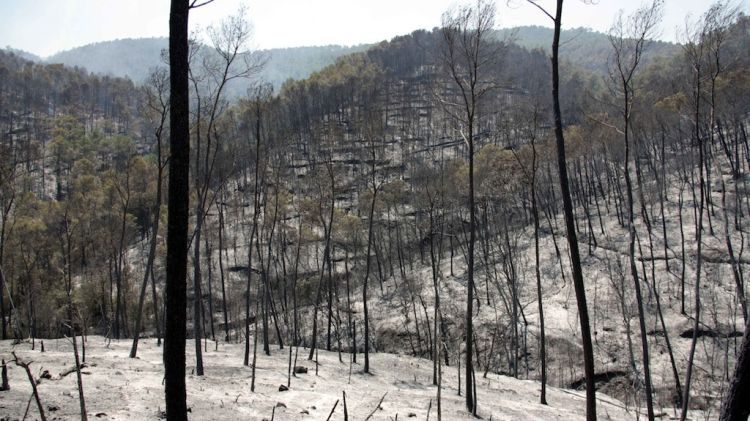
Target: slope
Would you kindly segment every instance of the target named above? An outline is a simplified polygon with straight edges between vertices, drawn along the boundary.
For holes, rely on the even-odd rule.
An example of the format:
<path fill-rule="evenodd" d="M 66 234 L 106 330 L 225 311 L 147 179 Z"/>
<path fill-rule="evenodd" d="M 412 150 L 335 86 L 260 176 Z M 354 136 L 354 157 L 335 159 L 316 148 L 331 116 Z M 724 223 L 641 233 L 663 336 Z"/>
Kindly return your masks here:
<path fill-rule="evenodd" d="M 257 420 L 273 418 L 277 420 L 323 420 L 336 405 L 332 420 L 344 420 L 342 392 L 346 392 L 347 413 L 351 419 L 364 419 L 373 412 L 372 420 L 388 420 L 397 417 L 423 419 L 436 416 L 436 387 L 431 384 L 429 363 L 411 357 L 389 354 L 374 354 L 372 375 L 362 374 L 360 364 L 349 365 L 347 353 L 341 363 L 336 353 L 319 351 L 317 373 L 314 362 L 303 359 L 304 349 L 300 349 L 297 365 L 307 368 L 308 372 L 292 377 L 289 391 L 278 391 L 287 381 L 288 354 L 286 350 L 273 352 L 271 356 L 258 355 L 256 390 L 250 393 L 251 369 L 241 365 L 243 345 L 220 343 L 214 352 L 214 343 L 208 343 L 210 350 L 206 355 L 207 374 L 203 378 L 187 374 L 188 404 L 193 419 L 229 420 L 240 419 Z M 129 341 L 107 341 L 104 337 L 92 336 L 87 338 L 87 365 L 82 369 L 88 416 L 116 420 L 140 420 L 161 418 L 164 407 L 162 349 L 152 340 L 143 340 L 139 359 L 126 358 Z M 500 420 L 579 420 L 584 414 L 584 396 L 579 392 L 551 388 L 549 406 L 539 405 L 536 398 L 538 383 L 496 375 L 491 375 L 477 383 L 481 418 Z M 72 351 L 70 340 L 61 339 L 46 341 L 46 352 L 31 350 L 28 341 L 15 346 L 9 341 L 0 342 L 0 354 L 8 362 L 12 350 L 23 361 L 32 361 L 32 371 L 37 377 L 40 371 L 49 373 L 49 378 L 41 379 L 38 390 L 48 416 L 66 419 L 78 418 L 78 398 L 75 374 L 60 376 L 71 367 Z M 25 371 L 11 363 L 8 367 L 11 389 L 0 394 L 0 412 L 12 418 L 22 418 L 31 389 Z M 462 399 L 450 385 L 442 390 L 442 416 L 447 420 L 467 419 Z M 634 418 L 623 409 L 623 403 L 600 394 L 601 409 L 613 420 L 630 420 Z M 455 368 L 449 367 L 444 372 L 445 384 L 455 384 Z M 39 414 L 32 401 L 31 416 Z"/>

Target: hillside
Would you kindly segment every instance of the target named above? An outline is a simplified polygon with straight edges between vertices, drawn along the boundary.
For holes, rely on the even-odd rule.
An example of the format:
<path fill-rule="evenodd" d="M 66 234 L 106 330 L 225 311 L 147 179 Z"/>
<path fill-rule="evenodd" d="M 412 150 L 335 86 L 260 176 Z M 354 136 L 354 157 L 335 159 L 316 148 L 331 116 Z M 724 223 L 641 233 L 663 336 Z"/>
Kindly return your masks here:
<path fill-rule="evenodd" d="M 403 355 L 373 354 L 372 374 L 362 374 L 361 362 L 350 366 L 348 356 L 341 362 L 336 352 L 319 351 L 317 362 L 306 360 L 306 348 L 299 348 L 295 367 L 305 367 L 308 371 L 291 377 L 289 391 L 279 391 L 279 386 L 287 384 L 288 350 L 274 350 L 270 356 L 259 355 L 256 369 L 255 392 L 250 392 L 251 368 L 242 365 L 242 344 L 215 344 L 210 342 L 205 354 L 207 371 L 203 378 L 190 374 L 187 379 L 188 395 L 187 402 L 192 419 L 209 420 L 325 420 L 333 412 L 330 420 L 344 420 L 344 405 L 342 392 L 346 392 L 346 410 L 350 419 L 363 420 L 373 413 L 372 420 L 413 419 L 436 419 L 436 387 L 431 384 L 431 367 L 423 360 Z M 129 341 L 111 341 L 99 336 L 87 337 L 86 362 L 82 371 L 89 418 L 116 420 L 162 419 L 164 407 L 162 349 L 156 346 L 155 340 L 144 340 L 138 360 L 126 358 Z M 492 374 L 476 384 L 481 404 L 479 413 L 483 419 L 544 421 L 552 419 L 575 420 L 584 417 L 583 392 L 549 388 L 550 405 L 540 405 L 534 397 L 538 392 L 538 383 Z M 30 362 L 35 377 L 42 370 L 52 377 L 41 379 L 37 387 L 47 416 L 56 419 L 75 419 L 79 413 L 75 373 L 61 377 L 71 366 L 71 346 L 69 340 L 45 340 L 46 351 L 31 350 L 29 343 L 14 345 L 9 341 L 0 341 L 0 357 L 12 361 L 11 350 L 23 361 Z M 22 368 L 10 363 L 8 367 L 11 390 L 0 394 L 0 412 L 13 419 L 22 417 L 30 388 L 26 374 Z M 457 394 L 456 367 L 445 367 L 442 395 L 442 417 L 447 420 L 463 419 L 463 398 Z M 601 394 L 598 402 L 613 421 L 634 420 L 634 416 L 626 411 L 623 403 Z M 39 413 L 33 401 L 29 412 L 33 418 Z M 188 374 L 195 368 L 188 364 Z"/>
<path fill-rule="evenodd" d="M 126 39 L 94 43 L 57 53 L 45 59 L 45 63 L 60 63 L 71 67 L 76 66 L 85 68 L 91 72 L 129 78 L 137 83 L 144 81 L 152 68 L 165 65 L 161 52 L 167 48 L 167 38 L 142 38 L 140 39 Z M 345 47 L 332 45 L 273 49 L 259 51 L 259 53 L 268 57 L 268 62 L 258 77 L 272 84 L 278 90 L 286 79 L 303 79 L 313 72 L 333 63 L 340 56 L 363 50 L 368 46 Z M 248 84 L 237 88 L 235 96 L 244 95 Z"/>
<path fill-rule="evenodd" d="M 607 75 L 607 61 L 611 53 L 612 47 L 606 34 L 594 31 L 588 28 L 576 28 L 562 31 L 560 42 L 560 53 L 562 60 L 592 72 L 602 75 Z M 497 30 L 497 36 L 501 39 L 510 39 L 522 47 L 529 49 L 541 48 L 549 54 L 551 46 L 549 41 L 553 34 L 552 28 L 540 26 L 523 26 L 514 28 Z M 681 52 L 680 45 L 661 41 L 652 41 L 644 58 L 645 63 L 649 63 L 657 57 L 664 59 L 671 59 Z"/>
<path fill-rule="evenodd" d="M 90 44 L 57 53 L 44 59 L 29 55 L 24 58 L 50 63 L 60 63 L 71 67 L 78 66 L 95 73 L 129 78 L 138 84 L 148 77 L 150 69 L 163 64 L 162 52 L 167 46 L 167 38 L 141 38 L 139 39 L 123 39 Z M 266 66 L 260 75 L 262 79 L 271 83 L 277 91 L 287 79 L 301 80 L 314 72 L 334 63 L 337 58 L 355 52 L 365 50 L 371 46 L 365 45 L 350 47 L 331 45 L 271 49 L 258 51 L 269 58 Z M 606 64 L 611 46 L 606 35 L 586 28 L 578 28 L 571 30 L 564 30 L 561 35 L 561 56 L 567 63 L 574 63 L 577 67 L 602 75 L 606 74 Z M 509 29 L 497 30 L 497 38 L 510 40 L 520 46 L 529 50 L 540 48 L 548 52 L 552 32 L 550 28 L 539 26 L 522 26 Z M 681 51 L 678 45 L 662 42 L 654 42 L 645 59 L 648 63 L 653 57 L 670 58 Z M 235 89 L 237 95 L 245 94 L 245 87 Z"/>
<path fill-rule="evenodd" d="M 45 59 L 45 63 L 59 63 L 71 67 L 79 67 L 84 68 L 91 72 L 120 77 L 127 77 L 139 84 L 147 79 L 150 69 L 159 66 L 163 66 L 165 62 L 162 56 L 162 50 L 166 50 L 168 38 L 143 38 L 141 39 L 128 39 L 108 41 L 90 44 L 57 53 Z"/>
<path fill-rule="evenodd" d="M 52 379 L 72 357 L 65 336 L 90 334 L 83 382 L 92 381 L 91 408 L 121 419 L 153 417 L 162 408 L 160 351 L 153 343 L 168 330 L 180 345 L 188 336 L 188 403 L 198 418 L 274 417 L 324 418 L 345 389 L 354 418 L 363 419 L 389 390 L 378 416 L 426 419 L 441 368 L 446 419 L 468 419 L 474 403 L 456 395 L 475 384 L 482 419 L 580 419 L 585 407 L 581 389 L 597 393 L 600 418 L 678 417 L 711 419 L 726 399 L 729 381 L 750 334 L 746 286 L 750 244 L 750 77 L 748 17 L 738 15 L 719 26 L 710 18 L 694 44 L 675 53 L 653 49 L 626 78 L 602 78 L 610 53 L 601 34 L 579 33 L 566 45 L 585 40 L 561 69 L 558 90 L 553 90 L 552 63 L 543 49 L 530 49 L 460 26 L 419 31 L 341 56 L 303 79 L 285 82 L 278 91 L 259 87 L 236 101 L 241 87 L 232 81 L 252 71 L 250 57 L 208 52 L 191 66 L 190 107 L 177 121 L 187 123 L 182 152 L 190 152 L 187 193 L 169 197 L 190 209 L 180 225 L 188 231 L 187 277 L 176 282 L 164 263 L 176 247 L 167 248 L 167 173 L 178 155 L 168 149 L 170 131 L 169 74 L 162 72 L 146 85 L 60 64 L 36 63 L 0 50 L 0 218 L 0 319 L 4 357 L 14 346 L 22 357 L 51 368 Z M 75 412 L 74 377 L 41 382 L 42 390 L 67 417 Z M 292 380 L 292 390 L 281 392 L 290 343 L 299 347 L 298 365 L 320 370 Z M 0 405 L 15 408 L 28 402 L 28 389 L 15 389 L 24 376 L 16 369 L 11 390 L 0 393 Z M 641 57 L 631 37 L 617 44 L 624 58 Z M 248 392 L 248 364 L 255 364 L 259 390 Z M 301 49 L 281 53 L 292 72 Z M 584 377 L 583 350 L 594 368 Z M 312 62 L 322 51 L 313 48 L 305 60 Z M 542 35 L 530 27 L 529 45 Z M 549 406 L 540 406 L 547 385 Z"/>
<path fill-rule="evenodd" d="M 33 62 L 42 62 L 43 60 L 42 58 L 32 53 L 25 51 L 8 47 L 0 49 L 1 51 L 7 54 L 12 54 L 25 60 Z"/>

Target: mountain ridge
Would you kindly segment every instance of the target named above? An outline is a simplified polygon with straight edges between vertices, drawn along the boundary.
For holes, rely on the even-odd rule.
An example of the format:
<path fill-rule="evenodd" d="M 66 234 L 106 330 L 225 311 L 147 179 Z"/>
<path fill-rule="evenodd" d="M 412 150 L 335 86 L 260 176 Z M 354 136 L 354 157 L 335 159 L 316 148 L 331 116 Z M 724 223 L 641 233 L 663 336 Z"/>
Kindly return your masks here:
<path fill-rule="evenodd" d="M 135 82 L 141 82 L 147 78 L 150 69 L 163 64 L 162 53 L 167 47 L 168 37 L 156 37 L 154 38 L 130 38 L 98 42 L 59 52 L 46 58 L 44 63 L 59 63 L 70 66 L 84 67 L 91 72 L 129 78 Z M 335 45 L 266 49 L 257 51 L 270 57 L 259 77 L 270 83 L 277 89 L 288 79 L 303 79 L 313 72 L 333 63 L 339 56 L 366 49 L 369 45 L 362 45 L 347 47 Z"/>
<path fill-rule="evenodd" d="M 47 64 L 58 63 L 73 67 L 81 67 L 93 73 L 129 78 L 136 83 L 146 80 L 151 69 L 163 63 L 162 52 L 167 46 L 168 37 L 148 37 L 144 38 L 127 38 L 96 42 L 58 52 L 45 58 L 10 47 L 5 49 L 32 61 Z M 273 85 L 277 91 L 287 79 L 300 80 L 333 63 L 341 56 L 366 50 L 379 43 L 350 46 L 334 45 L 289 47 L 257 50 L 270 57 L 259 78 Z M 575 28 L 562 31 L 561 54 L 562 59 L 600 75 L 607 75 L 606 57 L 611 49 L 607 35 L 587 28 Z M 515 44 L 530 50 L 540 48 L 549 52 L 552 29 L 538 25 L 497 29 L 497 38 L 512 40 Z M 652 42 L 649 56 L 671 56 L 679 52 L 679 45 L 661 41 Z M 238 89 L 237 95 L 241 95 L 244 90 Z"/>

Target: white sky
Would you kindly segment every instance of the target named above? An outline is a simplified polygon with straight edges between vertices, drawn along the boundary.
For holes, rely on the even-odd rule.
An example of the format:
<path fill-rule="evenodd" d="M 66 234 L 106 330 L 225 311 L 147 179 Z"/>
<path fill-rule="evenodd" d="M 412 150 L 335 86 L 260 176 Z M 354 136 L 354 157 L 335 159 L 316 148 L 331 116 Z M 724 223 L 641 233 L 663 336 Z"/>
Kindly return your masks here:
<path fill-rule="evenodd" d="M 254 48 L 269 48 L 333 44 L 349 45 L 378 42 L 422 28 L 427 29 L 439 26 L 441 14 L 450 7 L 456 4 L 456 0 L 216 0 L 210 4 L 190 12 L 190 27 L 207 26 L 236 11 L 243 2 L 248 8 L 248 18 L 255 25 Z M 169 0 L 0 0 L 0 47 L 8 46 L 28 51 L 43 57 L 68 49 L 94 42 L 123 38 L 168 36 Z M 585 4 L 580 0 L 566 0 L 563 12 L 564 27 L 590 27 L 599 31 L 606 31 L 617 11 L 624 8 L 626 13 L 642 3 L 638 0 L 599 0 L 593 4 Z M 697 16 L 704 12 L 713 0 L 666 0 L 660 39 L 675 41 L 677 28 L 683 26 L 687 14 Z M 550 25 L 549 19 L 523 0 L 511 0 L 509 6 L 507 0 L 496 0 L 498 12 L 497 22 L 500 28 L 524 25 Z M 734 0 L 747 15 L 750 0 Z M 554 8 L 554 0 L 541 0 L 541 4 L 549 8 Z"/>

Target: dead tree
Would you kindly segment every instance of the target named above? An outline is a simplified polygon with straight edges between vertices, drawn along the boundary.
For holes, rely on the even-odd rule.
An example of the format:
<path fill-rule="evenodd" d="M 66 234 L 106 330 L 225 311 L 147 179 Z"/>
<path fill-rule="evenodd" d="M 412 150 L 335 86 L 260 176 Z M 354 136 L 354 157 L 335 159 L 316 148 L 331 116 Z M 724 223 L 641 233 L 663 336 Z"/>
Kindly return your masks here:
<path fill-rule="evenodd" d="M 140 337 L 143 308 L 149 277 L 153 272 L 153 266 L 156 254 L 156 250 L 161 211 L 162 195 L 162 185 L 163 173 L 166 163 L 162 162 L 162 139 L 163 131 L 168 115 L 168 99 L 166 95 L 168 76 L 164 69 L 156 69 L 149 78 L 149 86 L 146 90 L 149 108 L 158 114 L 158 122 L 154 130 L 156 141 L 158 170 L 155 202 L 152 211 L 154 216 L 152 228 L 152 234 L 144 276 L 140 290 L 133 342 L 129 357 L 136 358 L 138 343 Z M 158 331 L 158 312 L 154 313 L 155 317 Z"/>
<path fill-rule="evenodd" d="M 442 21 L 442 31 L 444 42 L 443 61 L 449 76 L 458 91 L 456 98 L 441 98 L 441 102 L 460 126 L 459 131 L 468 148 L 468 194 L 469 232 L 467 266 L 467 287 L 465 343 L 466 350 L 465 354 L 466 404 L 467 410 L 476 416 L 477 412 L 476 397 L 473 392 L 473 343 L 474 333 L 473 329 L 474 279 L 474 253 L 476 234 L 476 211 L 474 189 L 474 140 L 477 124 L 480 100 L 496 85 L 486 78 L 486 72 L 496 61 L 500 45 L 491 43 L 488 40 L 495 23 L 496 6 L 491 0 L 477 0 L 474 5 L 461 7 L 443 14 Z"/>
<path fill-rule="evenodd" d="M 19 359 L 13 350 L 11 353 L 14 358 L 13 360 L 17 366 L 24 368 L 32 388 L 33 395 L 35 399 L 40 414 L 40 418 L 42 421 L 46 421 L 46 418 L 41 400 L 38 393 L 37 387 L 37 381 L 32 374 L 29 366 L 32 362 L 26 362 Z"/>
<path fill-rule="evenodd" d="M 636 230 L 634 217 L 633 188 L 630 172 L 632 110 L 635 94 L 635 75 L 653 29 L 661 17 L 662 4 L 661 0 L 654 0 L 651 5 L 639 9 L 624 22 L 622 14 L 618 15 L 609 33 L 609 41 L 613 48 L 613 54 L 610 72 L 615 94 L 622 100 L 621 111 L 623 126 L 621 130 L 625 147 L 624 175 L 626 184 L 629 240 L 629 255 L 630 270 L 633 281 L 639 320 L 645 382 L 645 389 L 648 419 L 653 421 L 654 417 L 652 384 L 651 379 L 647 330 L 644 313 L 644 306 L 635 255 Z"/>
<path fill-rule="evenodd" d="M 571 265 L 581 328 L 586 386 L 586 412 L 588 421 L 596 421 L 596 405 L 594 372 L 594 359 L 585 289 L 572 204 L 567 173 L 564 138 L 559 93 L 559 51 L 562 16 L 563 0 L 556 0 L 556 10 L 554 16 L 533 0 L 526 0 L 531 4 L 535 6 L 554 22 L 554 30 L 552 48 L 552 88 L 554 119 L 554 128 L 557 150 L 558 171 L 565 218 Z"/>
<path fill-rule="evenodd" d="M 188 17 L 190 6 L 189 0 L 172 0 L 170 12 L 169 32 L 170 98 L 170 155 L 168 201 L 167 252 L 166 270 L 164 351 L 166 415 L 169 421 L 187 421 L 185 377 L 186 303 L 189 186 L 189 124 L 188 47 Z"/>

